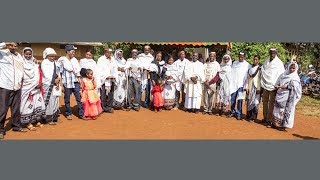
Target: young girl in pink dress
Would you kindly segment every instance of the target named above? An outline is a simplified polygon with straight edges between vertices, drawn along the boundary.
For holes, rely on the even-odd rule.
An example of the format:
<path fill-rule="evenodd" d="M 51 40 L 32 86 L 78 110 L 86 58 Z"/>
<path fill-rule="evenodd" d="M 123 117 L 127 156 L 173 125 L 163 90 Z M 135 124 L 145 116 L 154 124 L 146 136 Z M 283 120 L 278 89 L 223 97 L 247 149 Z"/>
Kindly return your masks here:
<path fill-rule="evenodd" d="M 96 82 L 94 77 L 93 76 L 93 72 L 91 69 L 87 69 L 86 73 L 86 77 L 83 78 L 81 82 L 81 100 L 83 104 L 84 108 L 84 120 L 92 119 L 96 119 L 98 115 L 102 112 L 101 102 L 96 90 Z"/>

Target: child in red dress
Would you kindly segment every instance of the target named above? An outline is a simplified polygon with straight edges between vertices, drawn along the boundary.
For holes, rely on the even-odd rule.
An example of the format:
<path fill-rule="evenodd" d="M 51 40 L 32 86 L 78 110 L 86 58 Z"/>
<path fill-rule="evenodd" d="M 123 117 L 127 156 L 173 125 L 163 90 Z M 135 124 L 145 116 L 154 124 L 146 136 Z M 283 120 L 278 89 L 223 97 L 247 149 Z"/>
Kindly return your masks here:
<path fill-rule="evenodd" d="M 101 102 L 99 97 L 95 89 L 96 88 L 96 84 L 95 79 L 93 76 L 93 71 L 89 69 L 87 69 L 86 73 L 86 77 L 83 78 L 81 82 L 81 98 L 84 108 L 84 120 L 92 119 L 96 119 L 98 115 L 102 112 Z"/>
<path fill-rule="evenodd" d="M 151 93 L 153 96 L 153 100 L 154 110 L 155 112 L 162 111 L 162 109 L 164 105 L 164 99 L 162 95 L 163 89 L 164 89 L 163 87 L 164 85 L 162 80 L 160 79 L 159 78 L 151 91 Z"/>

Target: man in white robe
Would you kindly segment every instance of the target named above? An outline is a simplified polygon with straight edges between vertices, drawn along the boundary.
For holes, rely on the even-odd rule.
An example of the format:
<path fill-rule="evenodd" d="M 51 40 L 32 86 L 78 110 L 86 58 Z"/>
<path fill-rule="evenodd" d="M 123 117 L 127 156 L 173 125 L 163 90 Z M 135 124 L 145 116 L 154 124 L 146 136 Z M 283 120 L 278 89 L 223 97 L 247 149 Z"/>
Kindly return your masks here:
<path fill-rule="evenodd" d="M 263 114 L 264 118 L 262 122 L 267 124 L 269 127 L 271 124 L 273 111 L 276 93 L 276 90 L 275 85 L 279 77 L 285 70 L 283 62 L 278 58 L 277 53 L 277 49 L 273 48 L 269 51 L 270 55 L 270 59 L 269 57 L 264 63 L 261 68 L 261 85 L 263 93 Z"/>
<path fill-rule="evenodd" d="M 151 82 L 150 75 L 148 69 L 149 69 L 151 64 L 154 59 L 153 55 L 149 52 L 151 52 L 151 50 L 150 46 L 145 46 L 144 49 L 144 53 L 139 54 L 138 58 L 139 58 L 143 66 L 143 70 L 144 72 L 142 78 L 142 87 L 141 94 L 144 90 L 145 92 L 145 96 L 144 105 L 142 105 L 146 108 L 149 108 L 150 106 L 150 100 Z M 141 95 L 140 98 L 141 100 Z"/>
<path fill-rule="evenodd" d="M 180 93 L 182 93 L 182 101 L 180 106 L 184 106 L 185 102 L 185 94 L 184 90 L 185 88 L 183 82 L 182 84 L 183 78 L 183 76 L 186 64 L 187 64 L 190 62 L 186 57 L 185 51 L 180 51 L 179 54 L 179 59 L 174 62 L 175 67 L 176 66 L 178 73 L 177 71 L 178 81 L 176 82 L 176 86 L 175 103 L 175 108 L 173 109 L 178 109 L 179 106 L 180 96 L 181 98 Z"/>
<path fill-rule="evenodd" d="M 231 100 L 231 114 L 227 117 L 232 118 L 230 117 L 235 117 L 239 120 L 243 119 L 242 118 L 242 109 L 243 97 L 240 97 L 241 94 L 244 93 L 243 91 L 246 81 L 248 75 L 248 71 L 251 66 L 245 59 L 245 55 L 242 51 L 239 54 L 239 60 L 235 61 L 232 65 L 232 69 L 231 73 L 232 77 L 230 86 Z M 235 109 L 236 105 L 237 103 L 237 109 Z"/>
<path fill-rule="evenodd" d="M 204 110 L 203 114 L 207 114 L 212 115 L 213 106 L 214 102 L 214 93 L 216 93 L 216 82 L 213 82 L 218 73 L 221 70 L 220 65 L 216 60 L 216 52 L 210 52 L 209 57 L 209 61 L 204 64 L 205 77 L 204 90 Z"/>
<path fill-rule="evenodd" d="M 193 56 L 193 61 L 187 64 L 185 68 L 185 72 L 183 78 L 183 83 L 185 84 L 186 92 L 185 107 L 188 112 L 193 112 L 197 114 L 200 112 L 200 109 L 202 97 L 202 91 L 203 93 L 202 87 L 202 83 L 203 83 L 205 79 L 204 70 L 204 66 L 199 60 L 199 58 L 198 53 L 194 53 Z"/>
<path fill-rule="evenodd" d="M 0 103 L 0 139 L 3 139 L 6 133 L 4 126 L 7 113 L 9 107 L 11 107 L 12 125 L 12 130 L 20 132 L 26 132 L 26 130 L 22 128 L 20 120 L 21 116 L 20 114 L 21 96 L 22 78 L 23 80 L 24 69 L 22 56 L 17 52 L 17 44 L 13 42 L 8 43 L 0 43 Z"/>
<path fill-rule="evenodd" d="M 141 91 L 140 87 L 141 87 L 142 76 L 143 70 L 142 72 L 143 66 L 140 60 L 137 55 L 138 55 L 138 51 L 135 49 L 133 49 L 131 53 L 132 53 L 132 57 L 127 60 L 125 69 L 127 70 L 129 78 L 129 81 L 128 86 L 129 84 L 128 91 L 129 91 L 128 96 L 128 101 L 129 107 L 127 108 L 132 109 L 132 107 L 135 111 L 139 111 L 140 109 L 140 103 L 141 103 L 139 98 L 140 98 Z"/>
<path fill-rule="evenodd" d="M 112 50 L 108 48 L 105 49 L 105 54 L 98 59 L 97 63 L 101 86 L 100 91 L 101 105 L 104 112 L 113 113 L 113 105 L 112 107 L 114 96 L 114 91 L 116 79 L 118 75 L 117 72 L 118 72 L 117 65 L 114 58 L 111 55 Z"/>

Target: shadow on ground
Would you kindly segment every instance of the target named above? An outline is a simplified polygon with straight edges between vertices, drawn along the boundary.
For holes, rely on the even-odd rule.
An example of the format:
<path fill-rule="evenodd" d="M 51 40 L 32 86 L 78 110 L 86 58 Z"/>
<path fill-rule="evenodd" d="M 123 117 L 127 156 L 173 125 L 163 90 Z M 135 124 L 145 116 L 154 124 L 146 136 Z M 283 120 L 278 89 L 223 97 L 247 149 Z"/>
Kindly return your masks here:
<path fill-rule="evenodd" d="M 319 138 L 316 138 L 308 136 L 304 136 L 296 134 L 292 134 L 293 136 L 306 140 L 319 140 Z"/>

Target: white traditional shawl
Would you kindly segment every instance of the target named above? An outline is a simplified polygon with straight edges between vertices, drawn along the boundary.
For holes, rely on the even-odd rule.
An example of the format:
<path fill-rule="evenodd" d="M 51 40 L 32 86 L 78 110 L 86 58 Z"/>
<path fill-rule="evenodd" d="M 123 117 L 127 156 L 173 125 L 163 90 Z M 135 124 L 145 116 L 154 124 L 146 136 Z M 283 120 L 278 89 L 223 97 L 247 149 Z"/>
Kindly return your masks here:
<path fill-rule="evenodd" d="M 146 55 L 146 54 L 143 53 L 138 56 L 141 62 L 144 69 L 150 69 L 151 62 L 155 59 L 154 58 L 150 53 Z M 145 90 L 147 85 L 148 79 L 148 73 L 146 71 L 143 73 L 142 80 L 142 90 Z"/>
<path fill-rule="evenodd" d="M 231 81 L 230 90 L 231 94 L 237 91 L 239 88 L 244 87 L 247 78 L 247 74 L 250 67 L 250 65 L 245 59 L 243 62 L 237 61 L 233 62 L 232 67 L 232 71 L 231 73 L 232 77 Z"/>
<path fill-rule="evenodd" d="M 114 59 L 114 58 L 111 57 L 111 60 L 107 59 L 105 55 L 103 55 L 98 59 L 97 64 L 99 74 L 100 78 L 100 83 L 105 85 L 106 92 L 107 94 L 110 92 L 111 88 L 111 80 L 106 78 L 111 76 L 115 78 L 117 81 L 118 75 L 117 65 L 116 63 Z"/>
<path fill-rule="evenodd" d="M 84 58 L 80 60 L 80 68 L 91 69 L 93 72 L 93 76 L 95 77 L 97 85 L 97 89 L 101 87 L 99 72 L 96 61 L 95 61 L 92 59 L 90 59 Z"/>
<path fill-rule="evenodd" d="M 285 71 L 283 63 L 278 57 L 277 55 L 270 63 L 270 59 L 267 59 L 264 63 L 261 68 L 261 84 L 262 88 L 266 89 L 266 90 L 270 91 L 274 90 L 274 86 L 277 80 L 281 74 Z"/>

